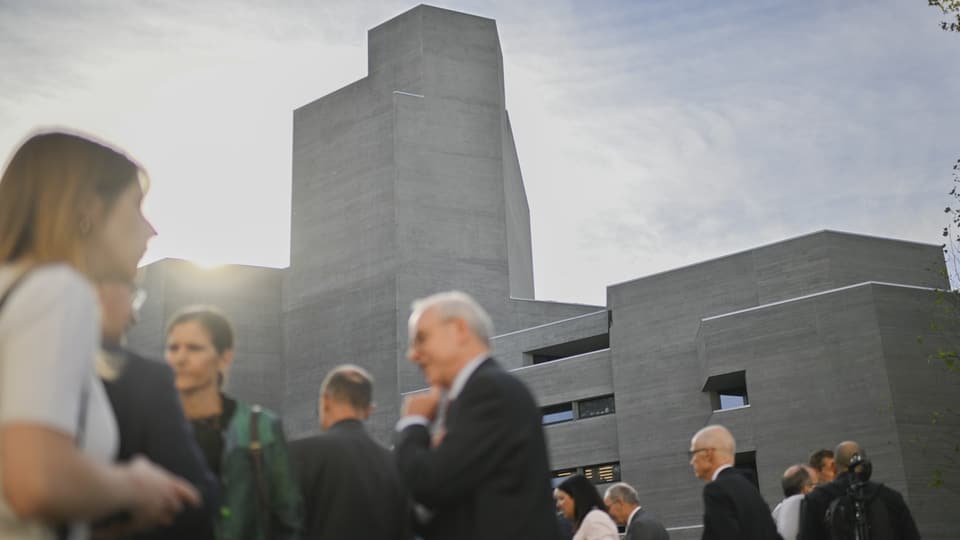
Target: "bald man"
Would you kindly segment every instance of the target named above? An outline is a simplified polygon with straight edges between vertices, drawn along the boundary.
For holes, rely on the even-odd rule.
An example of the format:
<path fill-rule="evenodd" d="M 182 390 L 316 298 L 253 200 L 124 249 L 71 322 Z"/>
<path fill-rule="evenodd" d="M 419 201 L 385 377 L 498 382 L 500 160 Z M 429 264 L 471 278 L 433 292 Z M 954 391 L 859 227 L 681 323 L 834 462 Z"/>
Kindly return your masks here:
<path fill-rule="evenodd" d="M 796 540 L 798 534 L 801 504 L 805 495 L 813 490 L 817 483 L 817 471 L 811 466 L 804 464 L 796 464 L 787 468 L 783 475 L 782 484 L 784 499 L 774 508 L 772 515 L 777 526 L 778 531 L 785 540 Z"/>
<path fill-rule="evenodd" d="M 832 482 L 821 484 L 805 497 L 801 518 L 798 540 L 817 540 L 831 537 L 824 522 L 826 512 L 833 500 L 845 495 L 854 480 L 848 469 L 855 456 L 866 458 L 865 450 L 855 441 L 843 441 L 834 450 L 834 464 L 836 476 Z M 883 537 L 895 540 L 920 540 L 920 535 L 908 507 L 899 493 L 885 485 L 867 481 L 862 488 L 864 499 L 868 501 L 866 514 L 871 531 L 883 531 Z"/>
<path fill-rule="evenodd" d="M 781 538 L 771 515 L 770 510 L 757 489 L 743 474 L 733 468 L 736 449 L 734 436 L 724 426 L 714 425 L 701 429 L 692 438 L 689 452 L 691 465 L 696 476 L 706 483 L 703 491 L 704 511 L 702 540 L 776 540 Z"/>

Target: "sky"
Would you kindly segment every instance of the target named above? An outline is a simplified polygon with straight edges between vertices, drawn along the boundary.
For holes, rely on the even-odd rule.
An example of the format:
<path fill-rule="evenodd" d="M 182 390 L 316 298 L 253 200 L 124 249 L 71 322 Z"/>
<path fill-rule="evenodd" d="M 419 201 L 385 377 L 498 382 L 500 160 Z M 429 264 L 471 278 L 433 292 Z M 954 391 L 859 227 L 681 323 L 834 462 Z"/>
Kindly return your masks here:
<path fill-rule="evenodd" d="M 663 1 L 465 0 L 432 4 L 497 20 L 503 54 L 506 98 L 530 206 L 537 299 L 605 304 L 609 285 L 824 229 L 940 244 L 953 165 L 960 156 L 960 35 L 939 30 L 939 13 L 922 1 Z M 289 265 L 292 132 L 292 110 L 366 76 L 367 30 L 417 5 L 400 1 L 94 1 L 0 0 L 0 153 L 8 155 L 31 129 L 67 125 L 113 142 L 144 163 L 153 181 L 144 209 L 160 233 L 151 243 L 144 261 L 176 256 L 205 264 L 230 263 L 283 267 Z"/>

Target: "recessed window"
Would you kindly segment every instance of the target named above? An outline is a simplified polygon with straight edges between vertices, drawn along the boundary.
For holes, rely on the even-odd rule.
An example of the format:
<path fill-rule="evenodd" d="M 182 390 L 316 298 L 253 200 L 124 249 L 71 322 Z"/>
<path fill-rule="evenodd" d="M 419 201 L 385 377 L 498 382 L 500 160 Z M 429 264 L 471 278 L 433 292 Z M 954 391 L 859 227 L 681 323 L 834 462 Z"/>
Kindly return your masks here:
<path fill-rule="evenodd" d="M 553 485 L 555 487 L 567 477 L 576 474 L 581 474 L 594 484 L 605 484 L 617 482 L 621 481 L 620 462 L 609 463 L 572 468 L 552 471 Z"/>
<path fill-rule="evenodd" d="M 588 353 L 609 348 L 609 334 L 601 334 L 603 335 L 593 336 L 525 352 L 527 356 L 532 364 L 539 364 Z"/>
<path fill-rule="evenodd" d="M 542 408 L 542 421 L 543 425 L 547 425 L 574 420 L 574 412 L 572 403 L 563 403 Z"/>
<path fill-rule="evenodd" d="M 749 402 L 745 371 L 739 371 L 715 375 L 708 378 L 702 390 L 710 393 L 712 407 L 714 411 L 733 409 L 748 406 Z"/>
<path fill-rule="evenodd" d="M 615 413 L 615 409 L 614 396 L 610 395 L 592 399 L 582 400 L 578 403 L 579 414 L 579 418 L 587 418 Z"/>
<path fill-rule="evenodd" d="M 620 463 L 611 463 L 588 466 L 583 468 L 583 473 L 585 477 L 595 484 L 603 484 L 616 482 L 620 481 Z"/>
<path fill-rule="evenodd" d="M 756 463 L 756 451 L 736 452 L 734 467 L 740 471 L 753 483 L 759 488 L 758 473 Z"/>

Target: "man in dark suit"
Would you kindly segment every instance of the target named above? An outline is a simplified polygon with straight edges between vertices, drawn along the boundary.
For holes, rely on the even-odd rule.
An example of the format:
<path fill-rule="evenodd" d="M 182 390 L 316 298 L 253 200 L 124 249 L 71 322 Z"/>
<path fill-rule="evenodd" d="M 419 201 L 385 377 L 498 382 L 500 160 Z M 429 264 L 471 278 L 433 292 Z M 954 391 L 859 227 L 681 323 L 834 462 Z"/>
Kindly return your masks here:
<path fill-rule="evenodd" d="M 618 525 L 625 527 L 625 535 L 622 540 L 669 540 L 669 535 L 662 524 L 640 506 L 638 495 L 635 489 L 625 482 L 619 482 L 607 488 L 604 497 L 604 503 L 610 515 Z"/>
<path fill-rule="evenodd" d="M 735 456 L 735 440 L 729 430 L 719 425 L 712 425 L 699 430 L 690 441 L 690 463 L 697 477 L 707 483 L 703 489 L 704 511 L 702 539 L 707 540 L 729 539 L 748 540 L 774 540 L 780 538 L 768 506 L 753 483 L 742 474 L 733 468 Z"/>
<path fill-rule="evenodd" d="M 97 286 L 101 309 L 102 351 L 97 360 L 97 368 L 115 415 L 119 434 L 118 461 L 127 461 L 138 455 L 143 455 L 164 469 L 189 481 L 202 494 L 202 507 L 184 509 L 170 525 L 138 533 L 125 538 L 140 540 L 150 539 L 213 538 L 213 519 L 219 510 L 219 482 L 207 466 L 183 412 L 170 367 L 162 362 L 150 360 L 124 348 L 122 344 L 125 330 L 136 321 L 136 311 L 143 299 L 134 300 L 136 287 L 124 282 L 102 282 Z M 123 516 L 115 516 L 100 524 L 101 533 L 112 527 L 122 531 L 127 523 Z"/>
<path fill-rule="evenodd" d="M 822 484 L 805 496 L 800 514 L 800 526 L 797 538 L 801 540 L 816 540 L 829 537 L 830 533 L 825 524 L 825 515 L 832 501 L 846 494 L 852 483 L 856 480 L 850 470 L 850 464 L 854 464 L 853 469 L 869 479 L 869 473 L 856 467 L 859 460 L 854 461 L 854 457 L 866 459 L 866 452 L 854 441 L 844 441 L 839 444 L 834 452 L 834 469 L 835 477 L 832 482 Z M 884 485 L 864 480 L 862 484 L 862 494 L 866 504 L 867 522 L 874 538 L 887 538 L 897 540 L 920 540 L 920 535 L 911 513 L 901 495 L 896 491 Z M 852 530 L 853 524 L 849 523 Z"/>
<path fill-rule="evenodd" d="M 344 365 L 336 368 L 327 375 L 321 386 L 319 404 L 320 421 L 324 434 L 294 441 L 289 448 L 292 467 L 299 479 L 305 505 L 305 538 L 314 540 L 348 540 L 352 539 L 405 540 L 411 538 L 409 500 L 401 482 L 392 453 L 371 438 L 363 425 L 372 412 L 373 379 L 368 372 L 358 366 Z"/>
<path fill-rule="evenodd" d="M 428 511 L 429 518 L 420 531 L 427 540 L 451 539 L 554 540 L 559 534 L 551 493 L 550 476 L 541 413 L 528 389 L 489 356 L 489 342 L 493 331 L 489 316 L 470 296 L 457 292 L 447 292 L 416 301 L 409 321 L 410 339 L 408 358 L 421 368 L 432 390 L 406 397 L 394 451 L 402 476 L 414 499 Z M 432 439 L 428 425 L 437 418 L 442 393 L 445 397 L 444 424 Z"/>

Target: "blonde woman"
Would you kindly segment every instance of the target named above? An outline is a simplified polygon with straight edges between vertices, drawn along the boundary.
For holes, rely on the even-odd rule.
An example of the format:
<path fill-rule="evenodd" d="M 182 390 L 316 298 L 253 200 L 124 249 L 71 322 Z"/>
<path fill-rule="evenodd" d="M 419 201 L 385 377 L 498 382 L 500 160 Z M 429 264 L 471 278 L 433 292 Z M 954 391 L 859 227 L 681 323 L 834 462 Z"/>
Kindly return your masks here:
<path fill-rule="evenodd" d="M 141 167 L 119 151 L 74 133 L 50 132 L 31 136 L 12 154 L 0 183 L 0 425 L 0 539 L 86 539 L 90 532 L 84 523 L 119 512 L 130 513 L 129 530 L 168 522 L 186 504 L 199 504 L 198 495 L 190 485 L 139 457 L 126 465 L 111 465 L 117 445 L 116 425 L 105 392 L 93 369 L 100 331 L 98 304 L 91 282 L 112 279 L 132 280 L 148 239 L 156 233 L 140 212 L 146 177 Z"/>

